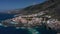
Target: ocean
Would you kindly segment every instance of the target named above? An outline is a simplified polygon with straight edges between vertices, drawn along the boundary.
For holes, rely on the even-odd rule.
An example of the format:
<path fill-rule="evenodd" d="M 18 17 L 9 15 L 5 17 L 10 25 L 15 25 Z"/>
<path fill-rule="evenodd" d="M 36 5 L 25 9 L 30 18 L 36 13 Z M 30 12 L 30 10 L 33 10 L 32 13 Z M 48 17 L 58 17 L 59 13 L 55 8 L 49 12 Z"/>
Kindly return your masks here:
<path fill-rule="evenodd" d="M 9 19 L 14 17 L 14 14 L 0 14 L 0 21 L 3 20 Z"/>
<path fill-rule="evenodd" d="M 0 26 L 0 34 L 30 34 L 28 30 L 29 29 L 23 29 L 19 28 L 21 29 L 17 29 L 14 27 L 4 27 Z M 56 31 L 54 30 L 49 30 L 45 28 L 47 27 L 43 26 L 35 29 L 40 33 L 38 34 L 56 34 Z M 0 14 L 0 21 L 12 18 L 15 16 L 11 14 Z"/>

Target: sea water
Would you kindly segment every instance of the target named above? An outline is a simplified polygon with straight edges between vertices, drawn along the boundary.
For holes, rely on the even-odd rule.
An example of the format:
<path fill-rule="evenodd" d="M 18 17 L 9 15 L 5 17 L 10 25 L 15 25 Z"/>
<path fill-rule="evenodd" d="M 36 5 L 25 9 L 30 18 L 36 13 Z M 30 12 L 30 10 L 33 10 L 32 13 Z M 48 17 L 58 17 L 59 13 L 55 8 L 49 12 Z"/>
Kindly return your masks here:
<path fill-rule="evenodd" d="M 14 17 L 14 14 L 0 14 L 0 21 L 12 18 Z"/>

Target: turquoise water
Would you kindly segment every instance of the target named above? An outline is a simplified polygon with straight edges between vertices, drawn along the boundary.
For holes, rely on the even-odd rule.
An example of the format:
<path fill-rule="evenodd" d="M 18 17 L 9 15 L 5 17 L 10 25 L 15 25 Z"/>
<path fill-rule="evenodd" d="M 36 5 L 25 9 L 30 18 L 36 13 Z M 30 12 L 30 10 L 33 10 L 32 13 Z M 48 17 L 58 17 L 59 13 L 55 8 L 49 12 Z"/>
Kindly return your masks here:
<path fill-rule="evenodd" d="M 45 29 L 47 28 L 44 26 L 36 28 L 24 29 L 20 29 L 22 28 L 18 29 L 14 28 L 16 27 L 4 27 L 0 26 L 0 34 L 56 34 L 56 31 L 52 30 Z M 13 15 L 5 14 L 0 14 L 0 20 L 5 20 L 6 19 L 13 18 Z"/>

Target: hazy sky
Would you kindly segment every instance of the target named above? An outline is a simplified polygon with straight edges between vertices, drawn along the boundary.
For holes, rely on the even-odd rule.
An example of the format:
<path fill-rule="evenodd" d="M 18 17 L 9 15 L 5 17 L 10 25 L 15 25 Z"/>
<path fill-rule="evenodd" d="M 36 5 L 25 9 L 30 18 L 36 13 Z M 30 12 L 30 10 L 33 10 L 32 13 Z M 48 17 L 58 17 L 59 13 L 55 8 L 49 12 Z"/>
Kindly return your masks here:
<path fill-rule="evenodd" d="M 0 0 L 0 10 L 8 10 L 12 9 L 23 8 L 34 4 L 38 4 L 45 1 L 46 0 Z"/>

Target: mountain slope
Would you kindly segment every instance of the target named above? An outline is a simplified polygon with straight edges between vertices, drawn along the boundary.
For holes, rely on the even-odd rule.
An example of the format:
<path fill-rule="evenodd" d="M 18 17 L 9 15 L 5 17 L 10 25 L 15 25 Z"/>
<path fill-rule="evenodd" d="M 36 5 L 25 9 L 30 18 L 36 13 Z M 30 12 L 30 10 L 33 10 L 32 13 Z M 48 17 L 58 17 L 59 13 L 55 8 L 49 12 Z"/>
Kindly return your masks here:
<path fill-rule="evenodd" d="M 18 9 L 19 10 L 14 10 L 8 13 L 11 14 L 18 14 L 16 15 L 21 14 L 25 14 L 23 15 L 27 14 L 31 14 L 38 13 L 38 12 L 48 10 L 48 15 L 50 15 L 54 18 L 56 18 L 60 19 L 60 0 L 50 0 L 46 1 L 40 4 L 34 5 L 24 8 L 20 10 Z"/>

